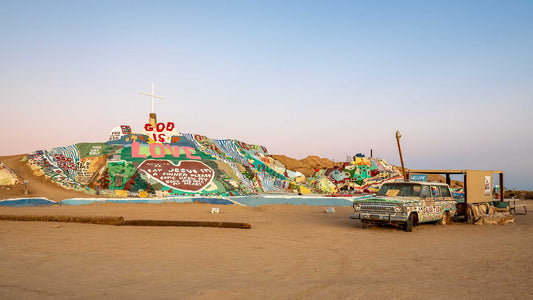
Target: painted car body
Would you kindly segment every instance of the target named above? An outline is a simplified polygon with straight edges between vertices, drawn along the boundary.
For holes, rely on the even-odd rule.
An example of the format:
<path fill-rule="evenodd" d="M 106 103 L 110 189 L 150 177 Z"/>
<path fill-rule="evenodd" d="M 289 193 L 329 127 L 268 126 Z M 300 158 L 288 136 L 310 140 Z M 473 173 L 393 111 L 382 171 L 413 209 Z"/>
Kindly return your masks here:
<path fill-rule="evenodd" d="M 353 205 L 355 213 L 350 217 L 354 219 L 361 219 L 363 228 L 374 223 L 397 223 L 404 224 L 407 231 L 411 231 L 409 228 L 409 221 L 411 226 L 419 223 L 439 221 L 446 223 L 456 214 L 456 203 L 447 184 L 439 183 L 417 182 L 395 182 L 383 184 L 378 193 L 373 197 L 354 201 Z"/>

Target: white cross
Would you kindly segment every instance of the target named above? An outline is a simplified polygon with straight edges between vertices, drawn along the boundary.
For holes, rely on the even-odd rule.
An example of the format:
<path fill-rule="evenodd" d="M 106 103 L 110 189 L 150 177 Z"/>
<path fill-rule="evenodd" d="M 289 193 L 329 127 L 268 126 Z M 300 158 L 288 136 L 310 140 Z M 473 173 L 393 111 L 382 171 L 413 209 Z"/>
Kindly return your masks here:
<path fill-rule="evenodd" d="M 146 96 L 151 96 L 152 104 L 152 108 L 151 112 L 154 113 L 154 97 L 157 98 L 161 99 L 166 100 L 166 98 L 161 96 L 158 96 L 154 94 L 154 85 L 152 82 L 152 87 L 151 94 L 146 93 L 142 92 L 139 92 L 139 94 L 148 95 Z"/>

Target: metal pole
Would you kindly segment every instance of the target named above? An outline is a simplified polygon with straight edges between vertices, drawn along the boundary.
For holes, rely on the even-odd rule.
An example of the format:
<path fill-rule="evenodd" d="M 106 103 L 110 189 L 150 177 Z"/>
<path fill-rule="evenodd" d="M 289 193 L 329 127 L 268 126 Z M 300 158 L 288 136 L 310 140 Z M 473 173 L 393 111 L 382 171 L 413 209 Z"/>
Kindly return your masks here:
<path fill-rule="evenodd" d="M 402 153 L 400 143 L 401 133 L 400 135 L 399 129 L 396 133 L 396 137 L 398 146 L 401 163 L 402 167 L 402 171 L 403 175 L 405 181 L 407 181 L 407 177 L 405 171 L 405 170 Z"/>

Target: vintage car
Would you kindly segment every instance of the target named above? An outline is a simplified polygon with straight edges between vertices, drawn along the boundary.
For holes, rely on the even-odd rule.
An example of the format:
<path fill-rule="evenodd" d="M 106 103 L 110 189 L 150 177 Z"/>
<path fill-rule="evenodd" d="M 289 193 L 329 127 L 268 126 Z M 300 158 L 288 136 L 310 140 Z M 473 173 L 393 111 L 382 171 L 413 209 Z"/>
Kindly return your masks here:
<path fill-rule="evenodd" d="M 393 182 L 383 184 L 376 195 L 369 198 L 354 200 L 353 206 L 355 213 L 349 217 L 353 219 L 360 219 L 363 228 L 367 228 L 371 225 L 380 223 L 401 224 L 405 231 L 411 232 L 415 224 L 427 222 L 435 222 L 441 224 L 447 224 L 451 222 L 451 218 L 455 216 L 456 212 L 456 206 L 448 185 L 443 183 L 419 182 Z"/>

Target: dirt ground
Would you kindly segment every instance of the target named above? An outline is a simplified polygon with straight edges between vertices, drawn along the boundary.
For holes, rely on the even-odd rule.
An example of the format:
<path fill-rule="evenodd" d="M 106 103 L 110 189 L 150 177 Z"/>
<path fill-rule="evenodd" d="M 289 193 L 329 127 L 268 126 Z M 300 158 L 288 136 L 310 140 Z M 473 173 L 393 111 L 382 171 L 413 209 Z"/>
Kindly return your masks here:
<path fill-rule="evenodd" d="M 359 228 L 359 221 L 348 219 L 353 210 L 348 207 L 336 207 L 336 213 L 325 213 L 324 207 L 280 205 L 254 208 L 241 206 L 220 206 L 205 204 L 106 204 L 82 206 L 58 206 L 27 208 L 0 207 L 0 215 L 122 216 L 126 219 L 187 220 L 246 222 L 253 224 L 251 229 L 232 229 L 193 227 L 135 227 L 68 223 L 0 221 L 0 299 L 353 299 L 366 298 L 425 299 L 446 298 L 499 299 L 531 299 L 533 295 L 533 214 L 517 215 L 515 224 L 478 226 L 460 223 L 444 226 L 429 224 L 417 226 L 411 234 L 392 227 Z M 220 207 L 220 214 L 211 214 L 211 207 Z M 524 201 L 531 209 L 533 201 Z"/>
<path fill-rule="evenodd" d="M 429 224 L 417 226 L 411 234 L 392 227 L 376 227 L 361 230 L 359 221 L 348 219 L 353 210 L 349 207 L 336 207 L 336 213 L 325 213 L 325 207 L 281 205 L 252 207 L 203 204 L 118 204 L 107 203 L 82 206 L 0 207 L 0 215 L 101 216 L 122 216 L 127 220 L 140 219 L 244 222 L 252 224 L 252 229 L 237 229 L 194 227 L 136 227 L 69 223 L 0 221 L 0 299 L 361 299 L 365 298 L 424 299 L 464 298 L 481 299 L 533 299 L 533 214 L 518 215 L 514 224 L 479 226 L 461 223 L 444 226 Z M 88 197 L 82 193 L 66 190 L 41 177 L 34 177 L 17 155 L 0 159 L 25 180 L 30 180 L 30 196 L 40 196 L 57 201 L 74 197 Z M 0 190 L 0 199 L 20 197 L 24 192 L 19 188 Z M 212 206 L 220 208 L 220 214 L 210 214 Z M 523 201 L 531 210 L 533 201 Z"/>

